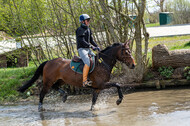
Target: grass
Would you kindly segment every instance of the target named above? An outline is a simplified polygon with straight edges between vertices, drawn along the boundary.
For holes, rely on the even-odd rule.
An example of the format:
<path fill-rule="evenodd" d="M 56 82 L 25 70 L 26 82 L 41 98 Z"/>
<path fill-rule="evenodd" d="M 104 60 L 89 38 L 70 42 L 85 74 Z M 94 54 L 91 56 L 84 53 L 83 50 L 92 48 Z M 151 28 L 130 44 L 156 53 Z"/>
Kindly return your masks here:
<path fill-rule="evenodd" d="M 178 45 L 171 47 L 171 50 L 182 49 L 190 49 L 190 41 L 186 43 L 179 46 Z"/>
<path fill-rule="evenodd" d="M 153 27 L 160 26 L 160 24 L 158 23 L 152 23 L 150 24 L 146 24 L 146 27 Z"/>
<path fill-rule="evenodd" d="M 0 69 L 0 79 L 1 77 L 0 82 L 0 102 L 7 101 L 12 101 L 16 100 L 19 95 L 19 93 L 17 91 L 18 87 L 22 85 L 22 83 L 29 79 L 29 78 L 33 76 L 34 73 L 36 68 L 34 67 L 27 67 L 23 68 L 12 68 Z"/>
<path fill-rule="evenodd" d="M 180 36 L 166 37 L 152 38 L 149 39 L 149 48 L 153 48 L 154 46 L 159 44 L 163 44 L 167 46 L 169 50 L 173 47 L 176 46 L 180 46 L 185 44 L 190 41 L 190 35 L 186 35 L 188 36 Z"/>

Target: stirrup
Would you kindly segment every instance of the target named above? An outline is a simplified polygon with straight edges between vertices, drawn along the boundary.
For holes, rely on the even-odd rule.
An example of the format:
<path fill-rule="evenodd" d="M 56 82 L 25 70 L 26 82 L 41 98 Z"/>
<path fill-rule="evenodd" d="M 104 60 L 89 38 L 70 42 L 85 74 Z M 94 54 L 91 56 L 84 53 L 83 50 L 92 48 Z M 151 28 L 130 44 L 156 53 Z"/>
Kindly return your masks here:
<path fill-rule="evenodd" d="M 83 82 L 83 87 L 87 87 L 92 86 L 92 81 L 89 81 L 87 80 Z"/>

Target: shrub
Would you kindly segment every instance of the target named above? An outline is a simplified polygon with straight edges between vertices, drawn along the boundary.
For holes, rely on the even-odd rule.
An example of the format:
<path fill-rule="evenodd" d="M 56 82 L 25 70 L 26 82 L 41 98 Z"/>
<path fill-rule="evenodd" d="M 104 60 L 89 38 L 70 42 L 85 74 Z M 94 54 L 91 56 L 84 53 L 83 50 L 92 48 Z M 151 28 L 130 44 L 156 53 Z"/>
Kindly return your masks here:
<path fill-rule="evenodd" d="M 160 74 L 162 76 L 166 78 L 170 78 L 172 75 L 174 70 L 171 66 L 167 67 L 163 66 L 161 67 L 159 67 L 158 71 Z"/>

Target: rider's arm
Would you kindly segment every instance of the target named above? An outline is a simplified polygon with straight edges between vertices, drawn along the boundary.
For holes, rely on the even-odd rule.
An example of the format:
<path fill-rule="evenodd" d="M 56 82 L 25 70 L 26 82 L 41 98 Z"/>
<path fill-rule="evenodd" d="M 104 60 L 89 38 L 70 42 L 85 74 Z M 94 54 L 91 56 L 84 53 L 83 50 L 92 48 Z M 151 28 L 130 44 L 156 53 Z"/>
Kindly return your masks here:
<path fill-rule="evenodd" d="M 93 46 L 98 47 L 98 46 L 94 41 L 92 35 L 91 28 L 90 30 L 90 42 Z"/>

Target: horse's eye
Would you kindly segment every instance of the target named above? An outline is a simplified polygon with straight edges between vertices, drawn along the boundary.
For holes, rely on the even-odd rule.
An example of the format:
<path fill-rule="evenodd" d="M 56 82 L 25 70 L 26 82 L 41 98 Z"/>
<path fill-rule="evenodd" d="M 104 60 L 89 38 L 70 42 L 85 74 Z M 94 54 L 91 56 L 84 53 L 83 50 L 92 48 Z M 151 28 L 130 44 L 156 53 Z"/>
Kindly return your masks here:
<path fill-rule="evenodd" d="M 131 52 L 128 50 L 125 51 L 127 55 L 128 54 Z"/>

